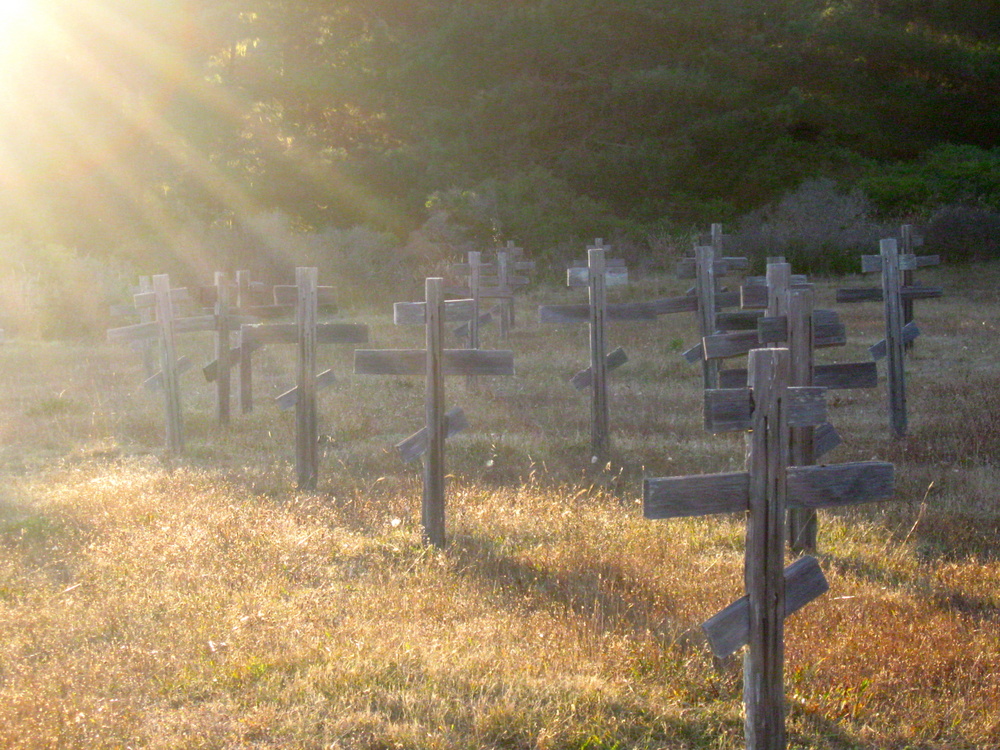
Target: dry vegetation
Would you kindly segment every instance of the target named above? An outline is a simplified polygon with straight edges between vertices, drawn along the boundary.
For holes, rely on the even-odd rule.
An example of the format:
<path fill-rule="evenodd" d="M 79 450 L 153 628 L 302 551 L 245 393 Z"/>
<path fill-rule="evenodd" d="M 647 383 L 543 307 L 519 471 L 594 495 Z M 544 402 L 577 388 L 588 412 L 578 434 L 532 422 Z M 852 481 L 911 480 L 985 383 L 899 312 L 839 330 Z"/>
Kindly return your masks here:
<path fill-rule="evenodd" d="M 423 385 L 410 379 L 353 377 L 345 350 L 323 354 L 342 377 L 321 399 L 324 462 L 318 493 L 294 490 L 292 418 L 265 401 L 292 381 L 291 352 L 274 348 L 260 356 L 257 412 L 224 431 L 213 424 L 210 389 L 195 371 L 184 376 L 188 456 L 172 464 L 163 461 L 160 398 L 139 388 L 139 360 L 127 350 L 100 345 L 14 341 L 0 348 L 0 474 L 0 747 L 9 748 L 736 748 L 742 745 L 739 665 L 714 665 L 697 625 L 741 593 L 743 519 L 727 517 L 652 523 L 640 517 L 641 477 L 732 470 L 743 464 L 740 436 L 708 436 L 701 430 L 699 372 L 677 356 L 695 331 L 690 316 L 614 327 L 608 343 L 625 346 L 631 361 L 612 377 L 613 464 L 589 465 L 586 398 L 564 382 L 586 360 L 585 328 L 541 329 L 533 306 L 572 295 L 548 288 L 522 301 L 512 340 L 519 374 L 514 378 L 448 383 L 449 404 L 464 406 L 473 428 L 449 441 L 449 548 L 439 552 L 420 545 L 418 471 L 400 464 L 389 446 L 419 426 Z M 946 285 L 948 297 L 916 306 L 923 333 L 908 361 L 911 437 L 890 441 L 882 391 L 831 393 L 831 416 L 846 441 L 829 460 L 885 459 L 897 463 L 898 489 L 894 501 L 821 516 L 821 560 L 832 590 L 789 620 L 786 676 L 792 748 L 996 748 L 1000 743 L 1000 370 L 997 365 L 1000 266 L 987 269 L 921 272 L 921 281 Z M 880 333 L 880 305 L 841 307 L 852 344 L 820 358 L 857 362 Z M 417 345 L 419 331 L 393 329 L 385 310 L 367 316 L 374 346 Z M 680 291 L 678 282 L 650 279 L 628 293 L 639 298 Z M 204 362 L 209 342 L 187 339 L 184 348 Z M 823 283 L 820 306 L 832 306 L 833 284 Z"/>

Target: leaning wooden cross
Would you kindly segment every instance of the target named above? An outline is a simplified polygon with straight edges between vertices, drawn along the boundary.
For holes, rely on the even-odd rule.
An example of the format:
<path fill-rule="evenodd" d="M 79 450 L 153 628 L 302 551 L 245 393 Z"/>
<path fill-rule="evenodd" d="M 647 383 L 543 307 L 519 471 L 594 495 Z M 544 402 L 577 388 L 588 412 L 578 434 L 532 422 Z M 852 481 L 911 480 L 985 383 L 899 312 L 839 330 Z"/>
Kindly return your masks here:
<path fill-rule="evenodd" d="M 659 519 L 730 512 L 747 512 L 745 579 L 746 594 L 702 625 L 715 656 L 726 658 L 745 645 L 749 646 L 744 663 L 745 734 L 748 750 L 782 750 L 786 747 L 784 687 L 784 618 L 829 589 L 816 559 L 805 556 L 784 570 L 784 521 L 786 505 L 814 509 L 866 502 L 890 496 L 894 481 L 892 463 L 866 462 L 825 466 L 790 466 L 789 429 L 821 425 L 827 418 L 822 388 L 790 386 L 791 355 L 787 349 L 756 349 L 749 354 L 749 388 L 706 391 L 706 418 L 717 430 L 750 431 L 746 471 L 725 474 L 649 479 L 644 482 L 644 516 Z"/>
<path fill-rule="evenodd" d="M 152 291 L 139 293 L 134 296 L 136 310 L 154 309 L 156 319 L 134 325 L 109 329 L 107 335 L 109 341 L 120 342 L 159 341 L 160 370 L 146 379 L 144 383 L 147 387 L 161 389 L 164 395 L 166 422 L 166 448 L 169 454 L 178 455 L 183 452 L 184 445 L 183 426 L 180 391 L 180 376 L 191 364 L 185 357 L 178 358 L 176 351 L 176 336 L 183 333 L 216 330 L 217 323 L 215 314 L 178 317 L 175 310 L 175 304 L 191 298 L 186 288 L 171 288 L 168 274 L 152 276 Z"/>
<path fill-rule="evenodd" d="M 887 358 L 887 377 L 890 427 L 895 437 L 906 436 L 908 423 L 905 391 L 904 348 L 920 334 L 915 321 L 904 322 L 903 305 L 908 301 L 941 297 L 944 291 L 940 288 L 906 285 L 902 283 L 903 274 L 923 266 L 936 264 L 940 259 L 936 256 L 916 256 L 912 254 L 900 254 L 896 239 L 885 239 L 880 242 L 880 256 L 862 256 L 862 272 L 881 272 L 882 287 L 867 290 L 843 289 L 837 291 L 837 302 L 854 302 L 868 300 L 883 300 L 886 337 L 868 349 L 875 360 Z"/>
<path fill-rule="evenodd" d="M 558 324 L 588 322 L 589 329 L 590 366 L 574 375 L 570 382 L 580 390 L 591 387 L 591 455 L 594 461 L 603 463 L 609 452 L 609 412 L 607 388 L 607 372 L 627 362 L 627 356 L 622 348 L 606 354 L 606 323 L 610 321 L 655 321 L 657 315 L 652 303 L 642 302 L 618 304 L 607 304 L 606 286 L 625 285 L 628 281 L 628 271 L 622 266 L 606 267 L 605 246 L 588 247 L 588 267 L 570 267 L 567 272 L 567 285 L 571 287 L 588 287 L 588 304 L 539 306 L 539 318 L 542 323 Z"/>
<path fill-rule="evenodd" d="M 355 374 L 405 376 L 425 374 L 426 379 L 425 428 L 396 446 L 407 461 L 425 453 L 422 516 L 425 540 L 436 547 L 445 546 L 445 475 L 444 448 L 445 438 L 463 428 L 466 424 L 464 415 L 459 409 L 445 413 L 444 377 L 458 375 L 514 375 L 513 351 L 498 350 L 444 349 L 444 322 L 468 321 L 475 312 L 472 300 L 444 301 L 444 279 L 428 278 L 425 283 L 425 303 L 398 303 L 393 307 L 395 324 L 424 324 L 426 331 L 426 347 L 421 349 L 381 350 L 355 350 Z"/>

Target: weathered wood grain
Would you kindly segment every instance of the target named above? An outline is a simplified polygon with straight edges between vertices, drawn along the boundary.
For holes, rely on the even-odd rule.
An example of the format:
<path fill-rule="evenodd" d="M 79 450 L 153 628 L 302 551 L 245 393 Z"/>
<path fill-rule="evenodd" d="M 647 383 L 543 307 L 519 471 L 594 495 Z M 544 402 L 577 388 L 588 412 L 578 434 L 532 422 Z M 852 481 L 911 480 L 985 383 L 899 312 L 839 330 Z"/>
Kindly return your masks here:
<path fill-rule="evenodd" d="M 864 363 L 827 364 L 814 366 L 813 379 L 814 384 L 831 390 L 866 388 L 873 388 L 878 386 L 878 374 L 877 367 L 873 361 Z"/>
<path fill-rule="evenodd" d="M 284 392 L 275 398 L 275 402 L 279 409 L 284 410 L 289 410 L 293 408 L 298 404 L 299 396 L 299 390 L 297 386 Z M 334 373 L 330 368 L 317 374 L 315 378 L 315 388 L 318 390 L 328 387 L 336 383 L 336 378 Z"/>
<path fill-rule="evenodd" d="M 590 271 L 586 266 L 581 268 L 571 268 L 567 269 L 567 286 L 572 287 L 588 287 Z M 628 272 L 626 268 L 620 267 L 612 267 L 606 269 L 604 273 L 606 286 L 623 286 L 628 284 Z"/>
<path fill-rule="evenodd" d="M 162 390 L 164 382 L 164 375 L 162 369 L 144 380 L 142 384 L 144 388 L 153 391 L 157 391 Z M 193 363 L 187 356 L 180 356 L 177 361 L 175 367 L 177 375 L 181 375 L 192 369 Z"/>
<path fill-rule="evenodd" d="M 814 457 L 817 460 L 824 455 L 838 446 L 843 442 L 835 427 L 827 422 L 815 428 L 813 445 Z"/>
<path fill-rule="evenodd" d="M 242 342 L 256 348 L 269 344 L 294 344 L 298 339 L 298 329 L 296 323 L 273 323 L 269 324 L 250 324 L 241 326 Z M 367 342 L 369 333 L 365 324 L 334 323 L 316 323 L 314 327 L 316 344 L 358 344 Z"/>
<path fill-rule="evenodd" d="M 788 502 L 798 507 L 821 508 L 863 503 L 891 496 L 894 490 L 894 469 L 891 463 L 870 461 L 823 466 L 789 467 L 787 476 Z"/>
<path fill-rule="evenodd" d="M 902 327 L 900 334 L 902 342 L 904 346 L 914 341 L 920 334 L 920 330 L 913 320 Z M 888 346 L 887 339 L 882 339 L 875 344 L 869 347 L 869 352 L 875 361 L 877 361 L 887 357 L 888 352 Z"/>
<path fill-rule="evenodd" d="M 644 480 L 643 499 L 643 512 L 646 519 L 663 519 L 721 513 L 747 511 L 749 476 L 746 471 L 720 474 L 686 476 L 648 479 Z"/>
<path fill-rule="evenodd" d="M 399 325 L 426 325 L 426 302 L 398 302 L 393 305 L 394 317 L 394 324 Z M 444 322 L 467 322 L 477 313 L 475 300 L 471 299 L 461 299 L 444 301 Z"/>
<path fill-rule="evenodd" d="M 593 382 L 593 377 L 592 368 L 589 367 L 576 373 L 570 380 L 571 384 L 578 390 L 583 390 L 592 386 Z M 625 364 L 628 360 L 627 355 L 623 348 L 618 347 L 607 355 L 606 360 L 606 370 L 609 372 Z"/>
<path fill-rule="evenodd" d="M 704 429 L 709 432 L 715 434 L 734 431 L 744 431 L 749 428 L 752 412 L 752 401 L 751 392 L 745 387 L 710 389 L 704 391 L 704 407 L 703 411 Z"/>
<path fill-rule="evenodd" d="M 749 598 L 744 596 L 734 602 L 704 623 L 701 627 L 708 639 L 713 654 L 720 659 L 727 658 L 748 643 L 749 635 Z M 784 570 L 785 593 L 784 614 L 786 618 L 829 590 L 829 585 L 815 557 L 807 556 L 795 561 Z"/>
<path fill-rule="evenodd" d="M 410 462 L 419 458 L 426 453 L 429 441 L 427 427 L 425 426 L 399 443 L 394 446 L 404 462 Z M 445 437 L 448 438 L 461 431 L 468 428 L 469 424 L 464 411 L 460 408 L 453 408 L 445 413 Z"/>
<path fill-rule="evenodd" d="M 317 486 L 319 470 L 318 431 L 318 416 L 316 392 L 318 290 L 318 269 L 314 267 L 300 267 L 295 269 L 296 293 L 297 396 L 295 404 L 296 462 L 297 485 L 301 490 L 313 490 Z"/>
<path fill-rule="evenodd" d="M 447 349 L 443 352 L 442 372 L 444 376 L 473 375 L 514 375 L 514 361 L 513 352 L 509 350 L 487 350 Z M 354 374 L 411 376 L 423 374 L 426 368 L 426 349 L 370 350 L 357 349 L 355 353 Z"/>
<path fill-rule="evenodd" d="M 156 299 L 155 292 L 151 291 L 146 291 L 137 293 L 133 295 L 134 305 L 137 310 L 153 308 L 156 306 Z M 190 292 L 186 287 L 172 288 L 169 292 L 171 303 L 176 305 L 182 302 L 191 301 L 192 297 Z"/>
<path fill-rule="evenodd" d="M 275 305 L 297 305 L 299 298 L 297 285 L 277 285 L 273 287 L 273 300 Z M 333 286 L 317 286 L 316 291 L 317 305 L 322 305 L 329 312 L 335 312 L 331 307 L 335 305 L 336 300 Z"/>

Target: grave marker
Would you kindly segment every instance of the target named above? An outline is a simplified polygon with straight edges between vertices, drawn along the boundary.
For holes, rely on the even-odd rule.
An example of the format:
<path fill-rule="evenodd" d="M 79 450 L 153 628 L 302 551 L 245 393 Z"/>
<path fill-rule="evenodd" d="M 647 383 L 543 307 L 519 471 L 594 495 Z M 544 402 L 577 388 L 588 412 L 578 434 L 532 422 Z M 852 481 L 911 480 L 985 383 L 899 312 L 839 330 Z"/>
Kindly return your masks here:
<path fill-rule="evenodd" d="M 426 381 L 425 410 L 425 427 L 396 446 L 406 461 L 424 453 L 424 482 L 422 506 L 422 519 L 425 541 L 442 548 L 445 544 L 445 438 L 466 425 L 464 413 L 460 411 L 445 412 L 444 379 L 449 376 L 514 375 L 513 353 L 509 351 L 464 349 L 444 350 L 444 323 L 448 321 L 469 320 L 476 312 L 473 300 L 444 301 L 444 279 L 428 278 L 425 283 L 425 303 L 395 303 L 394 319 L 397 324 L 424 324 L 426 343 L 424 349 L 380 350 L 355 350 L 355 374 L 411 376 L 424 374 Z"/>
<path fill-rule="evenodd" d="M 659 519 L 723 512 L 747 512 L 745 577 L 746 595 L 702 625 L 715 655 L 725 659 L 745 644 L 749 646 L 744 663 L 745 736 L 748 750 L 783 750 L 786 746 L 784 715 L 784 618 L 829 588 L 815 559 L 806 557 L 783 571 L 785 505 L 815 508 L 865 502 L 887 497 L 893 490 L 893 466 L 882 462 L 800 467 L 790 465 L 790 428 L 820 425 L 826 416 L 816 403 L 815 389 L 790 386 L 792 354 L 786 349 L 760 349 L 750 352 L 749 387 L 738 394 L 705 393 L 707 398 L 746 403 L 750 414 L 745 421 L 734 421 L 731 429 L 750 429 L 747 471 L 724 474 L 650 479 L 644 481 L 644 516 Z"/>

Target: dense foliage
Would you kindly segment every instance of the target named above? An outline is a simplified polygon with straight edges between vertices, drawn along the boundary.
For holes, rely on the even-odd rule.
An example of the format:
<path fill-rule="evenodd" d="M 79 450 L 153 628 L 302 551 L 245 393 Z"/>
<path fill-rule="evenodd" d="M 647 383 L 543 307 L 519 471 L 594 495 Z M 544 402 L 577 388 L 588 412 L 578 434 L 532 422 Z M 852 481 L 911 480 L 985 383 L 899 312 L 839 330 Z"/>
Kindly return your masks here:
<path fill-rule="evenodd" d="M 808 178 L 830 177 L 850 187 L 860 181 L 886 215 L 930 211 L 943 201 L 997 202 L 996 148 L 1000 129 L 1000 19 L 991 0 L 754 0 L 738 3 L 696 0 L 503 0 L 103 0 L 91 3 L 41 0 L 37 18 L 0 65 L 0 159 L 5 229 L 72 245 L 102 249 L 140 236 L 171 245 L 184 222 L 223 223 L 247 231 L 250 216 L 278 209 L 305 227 L 368 225 L 402 236 L 425 220 L 428 197 L 456 190 L 478 194 L 490 231 L 529 243 L 551 243 L 566 235 L 685 226 L 734 218 L 773 201 Z M 964 171 L 937 179 L 957 153 L 993 165 L 972 188 Z"/>

